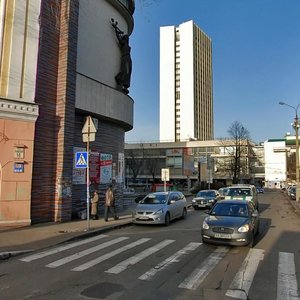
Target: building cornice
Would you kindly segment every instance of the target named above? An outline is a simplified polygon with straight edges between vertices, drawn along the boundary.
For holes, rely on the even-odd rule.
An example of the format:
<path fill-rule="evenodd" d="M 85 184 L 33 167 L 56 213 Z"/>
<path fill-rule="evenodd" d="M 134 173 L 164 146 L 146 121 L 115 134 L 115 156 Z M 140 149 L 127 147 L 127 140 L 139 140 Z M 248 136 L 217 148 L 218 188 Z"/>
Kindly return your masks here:
<path fill-rule="evenodd" d="M 38 116 L 39 112 L 39 108 L 37 104 L 30 102 L 25 102 L 17 100 L 0 98 L 0 118 L 6 119 L 10 119 L 27 121 L 31 121 L 35 122 Z"/>

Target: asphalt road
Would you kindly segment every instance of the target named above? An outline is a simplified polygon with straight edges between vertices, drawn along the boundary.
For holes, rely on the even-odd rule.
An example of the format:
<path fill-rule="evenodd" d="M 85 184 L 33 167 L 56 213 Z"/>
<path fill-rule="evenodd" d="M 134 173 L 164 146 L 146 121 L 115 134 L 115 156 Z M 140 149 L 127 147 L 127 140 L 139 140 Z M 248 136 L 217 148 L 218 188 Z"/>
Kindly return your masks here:
<path fill-rule="evenodd" d="M 65 244 L 39 252 L 19 257 L 0 263 L 0 299 L 120 299 L 124 300 L 155 299 L 203 299 L 207 300 L 222 299 L 299 299 L 300 275 L 295 271 L 300 270 L 300 218 L 280 191 L 271 191 L 260 196 L 261 227 L 254 248 L 242 247 L 226 247 L 202 244 L 200 233 L 201 224 L 205 215 L 204 211 L 189 210 L 187 219 L 175 221 L 168 226 L 131 226 L 109 232 L 92 238 Z"/>

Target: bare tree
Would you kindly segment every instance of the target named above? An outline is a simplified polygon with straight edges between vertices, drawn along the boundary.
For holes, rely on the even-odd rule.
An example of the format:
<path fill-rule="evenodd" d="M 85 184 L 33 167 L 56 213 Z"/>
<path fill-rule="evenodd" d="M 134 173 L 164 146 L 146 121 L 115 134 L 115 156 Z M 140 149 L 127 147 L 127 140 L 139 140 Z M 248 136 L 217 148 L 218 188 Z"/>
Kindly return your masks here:
<path fill-rule="evenodd" d="M 245 169 L 245 163 L 244 159 L 248 152 L 248 141 L 250 138 L 250 134 L 248 130 L 239 122 L 238 121 L 234 121 L 231 125 L 228 130 L 228 133 L 234 144 L 234 147 L 232 148 L 231 167 L 233 175 L 233 183 L 237 183 L 239 181 L 240 175 L 244 173 Z M 246 168 L 247 170 L 247 165 Z"/>
<path fill-rule="evenodd" d="M 133 181 L 136 181 L 136 179 L 138 176 L 142 167 L 142 161 L 140 157 L 138 157 L 134 151 L 135 150 L 129 150 L 126 159 L 126 163 L 129 169 L 131 170 L 133 178 Z"/>
<path fill-rule="evenodd" d="M 242 176 L 249 173 L 248 164 L 249 166 L 249 158 L 248 156 L 250 144 L 249 142 L 250 138 L 250 134 L 248 130 L 238 121 L 234 121 L 230 126 L 228 130 L 229 138 L 220 140 L 220 145 L 222 149 L 223 158 L 218 161 L 218 172 L 224 174 L 224 175 L 229 173 L 232 178 L 233 183 L 238 183 Z"/>

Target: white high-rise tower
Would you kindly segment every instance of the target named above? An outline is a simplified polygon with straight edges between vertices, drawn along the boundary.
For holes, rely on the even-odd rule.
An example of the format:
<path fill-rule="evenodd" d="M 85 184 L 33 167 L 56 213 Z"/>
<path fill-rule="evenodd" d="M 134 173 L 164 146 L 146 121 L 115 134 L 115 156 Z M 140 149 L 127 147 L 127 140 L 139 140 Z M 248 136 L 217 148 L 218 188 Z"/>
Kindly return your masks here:
<path fill-rule="evenodd" d="M 179 27 L 171 26 L 165 26 L 160 28 L 160 141 L 212 140 L 214 138 L 213 121 L 212 63 L 212 45 L 211 40 L 192 20 L 179 25 Z"/>

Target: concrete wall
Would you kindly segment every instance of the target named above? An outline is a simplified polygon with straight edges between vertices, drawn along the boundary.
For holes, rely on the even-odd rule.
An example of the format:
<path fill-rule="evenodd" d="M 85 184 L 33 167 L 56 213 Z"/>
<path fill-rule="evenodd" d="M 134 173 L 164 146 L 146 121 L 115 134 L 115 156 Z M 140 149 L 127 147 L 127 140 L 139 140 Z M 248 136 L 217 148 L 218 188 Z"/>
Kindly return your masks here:
<path fill-rule="evenodd" d="M 160 113 L 160 126 L 159 137 L 160 141 L 175 141 L 175 27 L 173 26 L 160 27 Z"/>
<path fill-rule="evenodd" d="M 120 72 L 121 53 L 114 29 L 111 24 L 111 18 L 118 22 L 118 27 L 125 33 L 130 33 L 126 19 L 121 5 L 117 6 L 118 10 L 112 5 L 111 1 L 106 1 L 91 0 L 87 1 L 80 1 L 79 12 L 78 38 L 77 59 L 76 105 L 76 108 L 102 116 L 122 125 L 126 131 L 131 130 L 133 126 L 133 102 L 132 98 L 117 90 L 115 76 Z"/>
<path fill-rule="evenodd" d="M 285 141 L 269 141 L 271 142 L 266 141 L 265 143 L 264 141 L 265 163 L 265 180 L 268 187 L 269 182 L 272 188 L 276 182 L 278 187 L 280 184 L 280 182 L 283 182 L 287 180 L 286 173 L 287 168 L 286 161 L 286 153 L 284 152 L 274 152 L 274 149 L 277 148 L 285 149 Z"/>
<path fill-rule="evenodd" d="M 195 138 L 195 112 L 194 77 L 194 42 L 193 21 L 189 21 L 184 23 L 179 26 L 180 32 L 180 48 L 181 54 L 180 77 L 180 92 L 181 96 L 180 115 L 180 136 L 181 140 L 187 140 L 190 138 Z"/>

